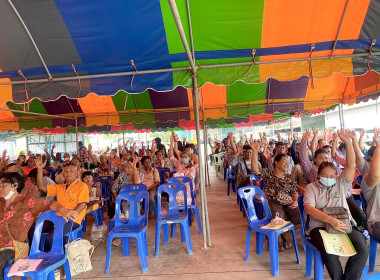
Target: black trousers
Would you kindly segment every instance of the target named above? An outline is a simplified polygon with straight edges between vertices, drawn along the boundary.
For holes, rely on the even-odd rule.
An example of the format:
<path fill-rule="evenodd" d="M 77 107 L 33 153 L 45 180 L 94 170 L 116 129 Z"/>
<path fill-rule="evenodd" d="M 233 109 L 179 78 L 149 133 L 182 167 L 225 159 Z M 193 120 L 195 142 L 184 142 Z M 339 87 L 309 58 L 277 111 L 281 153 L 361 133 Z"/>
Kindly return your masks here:
<path fill-rule="evenodd" d="M 355 201 L 353 196 L 350 197 L 346 199 L 350 211 L 352 216 L 356 223 L 359 229 L 366 230 L 367 230 L 367 218 L 365 212 L 359 207 Z"/>
<path fill-rule="evenodd" d="M 0 250 L 0 280 L 2 280 L 4 275 L 4 269 L 8 262 L 12 259 L 13 259 L 15 255 L 15 251 L 10 249 Z"/>
<path fill-rule="evenodd" d="M 319 227 L 311 230 L 310 235 L 311 240 L 314 245 L 320 252 L 331 279 L 336 280 L 356 280 L 360 279 L 360 278 L 368 257 L 368 250 L 365 239 L 364 235 L 353 226 L 352 232 L 348 235 L 357 253 L 356 255 L 349 257 L 348 262 L 347 260 L 345 271 L 344 273 L 338 256 L 326 253 L 321 235 L 320 234 L 319 230 L 324 228 Z"/>

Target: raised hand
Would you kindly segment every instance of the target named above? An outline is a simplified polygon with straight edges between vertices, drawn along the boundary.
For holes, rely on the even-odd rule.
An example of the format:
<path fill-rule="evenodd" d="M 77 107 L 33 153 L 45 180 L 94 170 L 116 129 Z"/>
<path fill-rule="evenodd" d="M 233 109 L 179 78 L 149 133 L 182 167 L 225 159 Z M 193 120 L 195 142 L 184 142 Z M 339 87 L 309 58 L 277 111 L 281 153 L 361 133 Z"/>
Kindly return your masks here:
<path fill-rule="evenodd" d="M 7 152 L 6 148 L 4 151 L 3 149 L 2 155 L 3 160 L 4 159 L 7 153 Z"/>
<path fill-rule="evenodd" d="M 378 128 L 374 128 L 374 135 L 377 139 L 380 135 L 380 129 Z"/>
<path fill-rule="evenodd" d="M 311 134 L 309 129 L 306 129 L 303 134 L 302 136 L 302 140 L 304 140 L 308 141 L 309 139 Z"/>
<path fill-rule="evenodd" d="M 44 150 L 45 153 L 48 153 L 48 149 L 46 147 Z"/>
<path fill-rule="evenodd" d="M 56 146 L 54 143 L 52 146 L 52 148 L 53 150 Z"/>
<path fill-rule="evenodd" d="M 360 132 L 360 138 L 363 138 L 365 133 L 364 129 L 363 128 Z"/>
<path fill-rule="evenodd" d="M 338 129 L 337 133 L 339 138 L 345 143 L 349 143 L 350 141 L 350 137 L 347 132 L 346 130 L 342 129 L 339 131 Z"/>
<path fill-rule="evenodd" d="M 353 140 L 357 140 L 357 137 L 355 131 L 351 130 L 347 130 L 347 133 L 349 137 Z"/>
<path fill-rule="evenodd" d="M 228 138 L 232 139 L 233 135 L 233 133 L 231 132 L 228 133 Z"/>
<path fill-rule="evenodd" d="M 324 131 L 324 135 L 327 135 L 328 134 L 328 130 L 325 126 Z"/>
<path fill-rule="evenodd" d="M 46 162 L 48 161 L 44 160 L 46 161 L 42 161 L 42 157 L 40 156 L 38 156 L 35 160 L 35 164 L 37 168 L 38 169 L 42 169 L 46 166 Z"/>
<path fill-rule="evenodd" d="M 259 142 L 253 140 L 253 138 L 251 138 L 250 141 L 250 145 L 253 151 L 259 152 L 260 148 L 260 146 Z"/>
<path fill-rule="evenodd" d="M 136 167 L 137 164 L 139 160 L 137 156 L 135 154 L 133 157 L 132 166 L 135 167 Z"/>
<path fill-rule="evenodd" d="M 312 130 L 314 135 L 318 135 L 318 129 L 317 129 L 313 127 L 312 126 Z"/>

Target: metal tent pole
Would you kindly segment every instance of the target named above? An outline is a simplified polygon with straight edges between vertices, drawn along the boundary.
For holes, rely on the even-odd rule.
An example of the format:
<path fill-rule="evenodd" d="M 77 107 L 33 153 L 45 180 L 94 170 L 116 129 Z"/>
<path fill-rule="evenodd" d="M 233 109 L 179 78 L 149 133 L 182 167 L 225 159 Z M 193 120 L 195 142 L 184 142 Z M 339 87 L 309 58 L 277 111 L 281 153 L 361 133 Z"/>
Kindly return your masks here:
<path fill-rule="evenodd" d="M 58 77 L 54 78 L 55 82 L 63 81 L 91 79 L 98 78 L 112 77 L 121 76 L 126 76 L 139 74 L 140 75 L 144 74 L 161 73 L 180 71 L 185 71 L 189 70 L 188 67 L 183 67 L 179 68 L 169 68 L 152 70 L 134 71 L 123 72 L 107 73 L 88 75 L 83 75 L 64 77 Z M 367 52 L 363 53 L 359 53 L 344 55 L 325 56 L 317 57 L 311 57 L 288 59 L 279 60 L 257 61 L 255 63 L 256 65 L 265 64 L 283 63 L 292 62 L 302 62 L 322 60 L 348 58 L 368 56 Z M 248 66 L 252 65 L 252 62 L 238 62 L 236 63 L 230 63 L 207 65 L 203 65 L 195 68 L 203 68 L 201 69 L 214 68 L 230 67 L 239 66 Z M 26 81 L 22 80 L 18 81 L 1 82 L 0 85 L 10 85 L 21 84 L 42 83 L 49 82 L 52 80 L 46 79 L 29 79 Z M 380 52 L 372 52 L 372 56 L 379 56 Z"/>
<path fill-rule="evenodd" d="M 336 46 L 338 39 L 341 29 L 343 22 L 346 12 L 349 2 L 349 0 L 346 0 L 346 2 L 343 12 L 340 22 L 340 23 L 337 33 L 336 38 L 333 45 L 332 50 L 330 55 L 333 56 Z"/>
<path fill-rule="evenodd" d="M 197 141 L 199 146 L 201 142 L 200 134 L 199 123 L 198 101 L 199 91 L 197 85 L 197 69 L 189 48 L 183 28 L 176 4 L 175 0 L 168 0 L 169 5 L 178 31 L 184 48 L 189 62 L 191 66 L 193 82 L 193 96 L 194 116 L 195 120 Z M 202 203 L 203 241 L 203 248 L 201 249 L 207 250 L 207 238 L 206 234 L 209 235 L 209 226 L 206 226 L 206 195 L 204 178 L 204 172 L 203 161 L 201 160 L 199 161 L 200 177 L 201 199 Z M 202 153 L 201 149 L 199 149 L 199 155 Z"/>
<path fill-rule="evenodd" d="M 76 139 L 77 155 L 78 157 L 79 155 L 79 151 L 78 136 L 78 126 L 77 117 L 75 117 L 75 123 Z"/>
<path fill-rule="evenodd" d="M 344 118 L 343 105 L 341 103 L 338 105 L 339 113 L 340 127 L 344 129 L 345 127 Z"/>
<path fill-rule="evenodd" d="M 208 148 L 207 129 L 205 120 L 203 120 L 203 126 L 204 150 L 204 154 L 205 172 L 206 170 L 205 177 L 205 184 L 210 187 L 211 186 L 210 181 L 209 173 L 208 158 L 207 159 L 208 153 Z"/>

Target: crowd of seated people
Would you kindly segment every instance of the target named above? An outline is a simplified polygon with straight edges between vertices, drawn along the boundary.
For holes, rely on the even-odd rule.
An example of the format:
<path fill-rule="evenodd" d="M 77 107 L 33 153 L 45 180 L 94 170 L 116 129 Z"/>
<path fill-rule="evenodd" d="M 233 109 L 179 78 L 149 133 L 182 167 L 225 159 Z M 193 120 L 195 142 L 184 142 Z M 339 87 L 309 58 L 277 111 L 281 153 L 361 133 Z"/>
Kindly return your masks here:
<path fill-rule="evenodd" d="M 263 181 L 262 187 L 273 217 L 277 214 L 282 219 L 291 221 L 296 228 L 301 226 L 297 201 L 299 195 L 304 194 L 305 213 L 309 216 L 310 221 L 308 231 L 311 241 L 321 253 L 323 259 L 331 279 L 359 279 L 365 265 L 368 255 L 366 240 L 369 231 L 375 237 L 380 238 L 380 176 L 380 159 L 379 142 L 380 130 L 375 128 L 373 141 L 370 148 L 366 149 L 363 144 L 364 130 L 358 133 L 348 130 L 340 130 L 335 133 L 324 129 L 324 135 L 320 138 L 318 130 L 313 128 L 310 132 L 307 128 L 301 135 L 288 133 L 288 138 L 284 139 L 278 134 L 276 140 L 267 138 L 265 133 L 259 135 L 259 139 L 254 140 L 252 135 L 241 137 L 238 142 L 231 132 L 220 142 L 215 139 L 213 153 L 224 152 L 223 159 L 225 168 L 231 167 L 237 188 L 251 185 L 249 176 L 254 173 L 258 179 L 252 183 L 258 187 L 259 181 Z M 326 223 L 336 230 L 342 232 L 347 230 L 344 223 L 324 213 L 323 209 L 330 207 L 343 207 L 347 210 L 352 228 L 348 235 L 357 253 L 349 258 L 344 272 L 337 256 L 326 253 L 319 230 L 326 228 Z M 285 233 L 279 237 L 279 252 L 292 247 L 289 234 Z M 367 207 L 366 214 L 356 201 L 361 188 Z M 361 185 L 359 184 L 358 175 L 363 178 Z"/>
<path fill-rule="evenodd" d="M 187 176 L 191 178 L 195 185 L 198 174 L 198 158 L 196 154 L 196 148 L 193 144 L 187 143 L 185 139 L 179 141 L 178 136 L 172 133 L 167 149 L 160 139 L 155 137 L 150 148 L 143 146 L 139 150 L 135 143 L 121 145 L 116 149 L 111 149 L 107 147 L 106 151 L 100 154 L 94 152 L 91 145 L 85 146 L 79 141 L 79 153 L 71 156 L 67 153 L 54 152 L 56 148 L 53 144 L 50 154 L 46 148 L 43 154 L 20 154 L 16 161 L 11 162 L 4 151 L 0 160 L 0 279 L 2 279 L 4 266 L 15 256 L 13 240 L 30 244 L 33 238 L 34 229 L 37 218 L 43 212 L 49 210 L 58 211 L 67 222 L 64 228 L 64 234 L 79 227 L 87 214 L 98 209 L 102 206 L 102 194 L 99 181 L 96 176 L 108 176 L 112 177 L 112 183 L 109 187 L 111 195 L 115 198 L 123 187 L 130 184 L 146 184 L 150 199 L 149 218 L 154 218 L 153 210 L 158 187 L 161 183 L 161 177 L 157 169 L 168 168 L 169 172 L 163 174 L 165 183 L 172 176 Z M 45 223 L 42 231 L 46 234 L 44 247 L 46 251 L 50 250 L 53 240 L 53 224 Z M 114 213 L 115 206 L 111 202 L 107 213 Z M 113 244 L 117 245 L 121 243 L 120 239 L 115 239 Z M 128 205 L 123 205 L 123 209 L 128 209 Z"/>

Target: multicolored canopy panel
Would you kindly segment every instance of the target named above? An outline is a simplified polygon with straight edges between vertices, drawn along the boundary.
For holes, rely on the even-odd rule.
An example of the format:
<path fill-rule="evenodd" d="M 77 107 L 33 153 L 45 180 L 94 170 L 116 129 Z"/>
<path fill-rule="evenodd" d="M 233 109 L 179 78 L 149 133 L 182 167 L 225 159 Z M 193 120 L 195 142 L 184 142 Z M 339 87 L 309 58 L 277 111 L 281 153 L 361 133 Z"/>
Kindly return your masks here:
<path fill-rule="evenodd" d="M 168 128 L 173 129 L 195 129 L 192 94 L 191 90 L 180 86 L 171 91 L 160 92 L 150 89 L 140 94 L 132 94 L 122 91 L 112 96 L 101 96 L 90 94 L 84 98 L 74 99 L 62 96 L 53 101 L 41 101 L 35 97 L 30 103 L 17 104 L 13 102 L 8 102 L 0 107 L 0 131 L 14 131 L 35 129 L 58 133 L 75 132 L 75 125 L 79 126 L 79 131 L 87 132 L 147 130 L 158 131 Z M 311 80 L 304 76 L 292 81 L 278 81 L 272 78 L 262 83 L 256 84 L 248 84 L 239 81 L 229 86 L 217 86 L 210 83 L 205 84 L 200 90 L 200 100 L 204 109 L 200 114 L 200 119 L 205 118 L 208 125 L 221 127 L 250 125 L 254 122 L 266 122 L 301 114 L 307 111 L 321 111 L 339 103 L 343 100 L 350 104 L 378 97 L 378 88 L 380 88 L 380 75 L 373 71 L 362 76 L 346 77 L 338 73 L 324 79 L 314 79 L 312 89 Z M 35 113 L 43 115 L 33 115 Z"/>
<path fill-rule="evenodd" d="M 161 109 L 152 98 L 152 89 L 159 91 L 168 91 L 180 86 L 192 88 L 191 72 L 183 68 L 189 65 L 167 0 L 115 0 L 111 1 L 95 0 L 7 0 L 0 3 L 0 104 L 10 101 L 18 103 L 38 98 L 43 101 L 56 99 L 63 95 L 73 98 L 84 97 L 91 93 L 106 96 L 114 95 L 120 90 L 132 93 L 144 93 L 136 101 L 143 100 L 148 109 Z M 191 0 L 187 11 L 185 0 L 176 0 L 183 27 L 189 43 L 190 37 L 188 14 L 189 10 L 199 88 L 208 82 L 218 85 L 230 85 L 239 80 L 248 83 L 257 83 L 258 96 L 253 100 L 262 100 L 271 77 L 278 81 L 292 81 L 304 87 L 294 92 L 291 98 L 314 98 L 309 89 L 307 75 L 315 80 L 330 77 L 336 72 L 348 77 L 366 74 L 370 69 L 380 72 L 380 59 L 378 51 L 380 47 L 380 0 L 277 0 L 238 0 Z M 223 105 L 247 100 L 248 96 L 239 97 L 227 94 L 219 103 Z M 80 123 L 92 124 L 87 117 L 86 107 L 79 103 L 73 108 L 86 116 Z M 41 111 L 46 110 L 44 102 L 34 101 L 31 107 L 37 106 Z M 318 84 L 329 83 L 315 81 L 315 88 L 320 95 L 328 91 L 318 88 Z M 245 86 L 241 82 L 227 89 L 234 91 Z M 175 100 L 175 105 L 188 106 L 187 100 Z M 152 121 L 163 114 L 155 113 L 145 118 Z M 108 99 L 110 104 L 121 98 L 122 94 Z M 103 105 L 98 107 L 90 106 L 91 113 L 107 106 Z M 256 108 L 262 112 L 271 112 L 268 106 Z M 218 64 L 243 63 L 235 66 L 222 67 Z M 135 72 L 167 69 L 161 73 Z M 223 113 L 225 117 L 236 115 L 228 109 Z M 124 104 L 115 104 L 115 115 Z M 123 122 L 124 116 L 117 115 L 112 118 Z M 289 100 L 288 92 L 277 93 Z M 310 57 L 319 59 L 310 62 L 303 59 Z M 252 50 L 257 65 L 249 65 L 253 60 Z M 345 78 L 334 76 L 336 80 Z M 180 87 L 177 92 L 185 92 Z M 280 111 L 290 109 L 285 106 Z"/>

